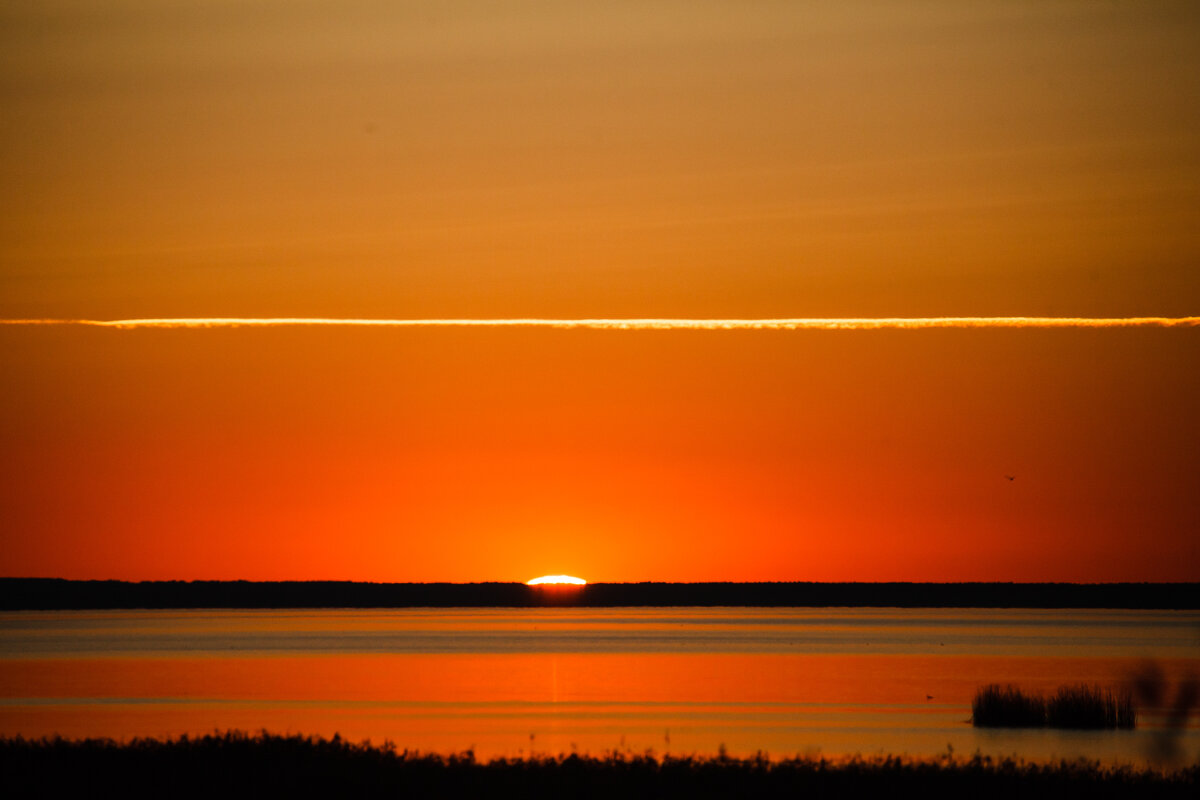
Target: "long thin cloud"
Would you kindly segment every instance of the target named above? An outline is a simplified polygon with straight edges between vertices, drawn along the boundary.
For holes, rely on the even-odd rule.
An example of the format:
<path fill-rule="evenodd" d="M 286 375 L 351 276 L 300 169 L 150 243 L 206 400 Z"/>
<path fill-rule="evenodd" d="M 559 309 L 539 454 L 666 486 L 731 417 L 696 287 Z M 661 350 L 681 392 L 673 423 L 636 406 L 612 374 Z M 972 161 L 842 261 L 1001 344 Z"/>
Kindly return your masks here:
<path fill-rule="evenodd" d="M 121 319 L 117 320 L 15 319 L 0 320 L 0 325 L 27 325 L 86 326 L 125 329 L 160 328 L 171 329 L 275 327 L 498 328 L 535 328 L 613 330 L 875 330 L 1019 328 L 1164 328 L 1200 326 L 1200 316 L 1184 317 L 1133 317 L 1111 318 L 1079 317 L 941 317 L 718 319 L 625 318 L 557 319 L 518 318 L 510 319 L 354 319 L 332 318 L 237 318 L 233 317 Z"/>

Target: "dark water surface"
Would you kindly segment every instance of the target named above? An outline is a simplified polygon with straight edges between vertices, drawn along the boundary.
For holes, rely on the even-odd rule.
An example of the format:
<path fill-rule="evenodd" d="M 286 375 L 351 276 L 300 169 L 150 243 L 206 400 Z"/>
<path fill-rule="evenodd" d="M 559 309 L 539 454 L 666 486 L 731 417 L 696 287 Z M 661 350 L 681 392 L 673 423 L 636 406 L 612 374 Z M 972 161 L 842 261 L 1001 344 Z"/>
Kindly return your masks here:
<path fill-rule="evenodd" d="M 1034 759 L 1082 756 L 1139 763 L 1149 760 L 1163 728 L 1163 711 L 1142 708 L 1137 731 L 986 731 L 970 726 L 970 700 L 978 686 L 997 681 L 1044 693 L 1074 681 L 1119 686 L 1152 661 L 1174 686 L 1186 675 L 1200 673 L 1200 612 L 913 609 L 622 608 L 618 609 L 545 609 L 0 612 L 0 734 L 133 737 L 175 735 L 233 728 L 390 740 L 405 748 L 445 751 L 473 749 L 481 756 L 620 750 L 748 754 L 945 753 L 1015 754 Z M 1200 729 L 1194 716 L 1178 741 L 1186 758 L 1200 758 Z"/>

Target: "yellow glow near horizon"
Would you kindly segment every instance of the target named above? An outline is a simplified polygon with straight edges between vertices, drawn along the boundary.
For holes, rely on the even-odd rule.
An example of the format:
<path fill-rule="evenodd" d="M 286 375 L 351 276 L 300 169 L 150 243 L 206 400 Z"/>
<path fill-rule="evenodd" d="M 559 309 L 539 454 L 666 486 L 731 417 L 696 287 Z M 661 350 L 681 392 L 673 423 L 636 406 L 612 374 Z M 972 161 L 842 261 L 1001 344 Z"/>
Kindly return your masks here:
<path fill-rule="evenodd" d="M 1200 316 L 1174 317 L 1009 317 L 767 318 L 761 319 L 609 318 L 551 319 L 529 318 L 466 319 L 381 319 L 281 317 L 277 318 L 154 318 L 107 320 L 37 319 L 3 319 L 0 325 L 74 325 L 123 329 L 158 328 L 301 327 L 305 326 L 346 327 L 443 327 L 591 329 L 596 330 L 862 330 L 962 328 L 1119 328 L 1142 327 L 1200 327 Z"/>
<path fill-rule="evenodd" d="M 561 575 L 549 575 L 538 577 L 527 582 L 527 585 L 533 586 L 540 585 L 586 585 L 587 581 L 577 577 L 559 574 Z"/>

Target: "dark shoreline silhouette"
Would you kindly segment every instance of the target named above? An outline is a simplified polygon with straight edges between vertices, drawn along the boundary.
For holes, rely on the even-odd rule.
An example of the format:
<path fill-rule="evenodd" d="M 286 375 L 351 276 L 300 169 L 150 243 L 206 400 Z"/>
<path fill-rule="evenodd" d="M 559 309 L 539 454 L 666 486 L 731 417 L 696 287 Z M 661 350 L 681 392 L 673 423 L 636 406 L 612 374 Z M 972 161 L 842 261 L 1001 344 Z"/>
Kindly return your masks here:
<path fill-rule="evenodd" d="M 890 796 L 999 798 L 1024 797 L 1194 797 L 1200 765 L 1169 772 L 1068 761 L 1041 765 L 1005 758 L 943 756 L 924 760 L 887 756 L 834 760 L 801 757 L 771 762 L 765 756 L 742 758 L 612 753 L 600 757 L 571 755 L 477 761 L 472 754 L 443 755 L 401 752 L 390 746 L 264 733 L 254 736 L 232 732 L 166 741 L 145 739 L 122 744 L 108 740 L 0 739 L 0 788 L 10 796 L 84 797 L 106 788 L 124 797 L 267 797 L 272 796 L 521 797 L 647 798 Z"/>
<path fill-rule="evenodd" d="M 0 578 L 0 610 L 176 609 L 195 608 L 375 608 L 436 607 L 528 607 L 573 606 L 583 607 L 678 606 L 983 608 L 1096 608 L 1148 610 L 1200 610 L 1200 583 L 1108 583 L 1104 584 L 1028 583 L 665 583 L 590 584 L 582 587 L 547 586 L 533 587 L 518 583 L 373 583 L 342 581 L 280 582 L 221 581 L 78 581 L 49 578 Z"/>

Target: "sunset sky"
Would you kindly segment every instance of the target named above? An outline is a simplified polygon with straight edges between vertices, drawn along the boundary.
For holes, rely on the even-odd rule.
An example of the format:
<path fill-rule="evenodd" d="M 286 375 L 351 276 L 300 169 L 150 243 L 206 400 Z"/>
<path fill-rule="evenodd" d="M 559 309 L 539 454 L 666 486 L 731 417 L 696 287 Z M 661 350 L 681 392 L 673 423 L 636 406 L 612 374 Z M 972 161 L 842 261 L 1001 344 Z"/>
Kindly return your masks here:
<path fill-rule="evenodd" d="M 1053 317 L 1186 317 L 1200 314 L 1200 4 L 1193 2 L 397 2 L 381 0 L 43 0 L 4 3 L 0 23 L 0 319 L 117 320 L 156 318 L 491 319 Z M 0 575 L 141 579 L 346 579 L 384 581 L 518 581 L 558 572 L 593 580 L 1200 580 L 1200 327 L 981 327 L 922 330 L 664 330 L 319 326 L 186 328 L 0 324 Z"/>

